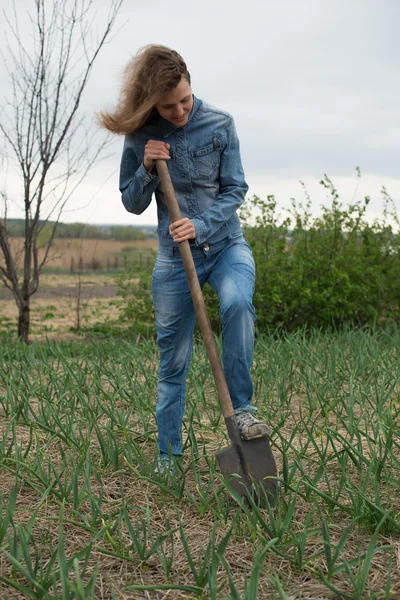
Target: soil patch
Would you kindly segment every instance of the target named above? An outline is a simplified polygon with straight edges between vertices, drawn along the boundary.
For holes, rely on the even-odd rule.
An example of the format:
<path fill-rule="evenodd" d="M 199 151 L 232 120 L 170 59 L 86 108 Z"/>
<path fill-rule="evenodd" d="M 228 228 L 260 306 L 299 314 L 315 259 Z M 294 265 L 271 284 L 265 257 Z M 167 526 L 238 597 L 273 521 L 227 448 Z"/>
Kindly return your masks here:
<path fill-rule="evenodd" d="M 40 287 L 31 299 L 46 299 L 69 298 L 77 298 L 78 294 L 78 290 L 77 286 L 67 286 L 59 287 L 49 286 L 47 287 Z M 81 298 L 85 299 L 98 298 L 111 298 L 116 296 L 117 286 L 115 285 L 104 285 L 94 286 L 82 286 L 80 292 Z M 0 288 L 0 300 L 11 300 L 13 297 L 11 291 L 6 288 Z"/>

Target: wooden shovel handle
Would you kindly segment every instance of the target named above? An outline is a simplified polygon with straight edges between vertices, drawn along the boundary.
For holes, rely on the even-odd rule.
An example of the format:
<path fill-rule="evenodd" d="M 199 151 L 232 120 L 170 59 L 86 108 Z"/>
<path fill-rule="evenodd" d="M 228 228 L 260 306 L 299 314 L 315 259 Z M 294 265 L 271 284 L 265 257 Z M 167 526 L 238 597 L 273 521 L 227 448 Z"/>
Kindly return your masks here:
<path fill-rule="evenodd" d="M 234 410 L 215 341 L 197 274 L 194 263 L 190 246 L 188 241 L 179 242 L 179 248 L 191 293 L 198 321 L 207 352 L 216 386 L 219 399 L 223 415 L 225 419 L 234 416 Z M 157 160 L 156 165 L 164 196 L 164 199 L 168 209 L 171 221 L 173 223 L 181 218 L 181 214 L 167 166 L 165 160 Z"/>

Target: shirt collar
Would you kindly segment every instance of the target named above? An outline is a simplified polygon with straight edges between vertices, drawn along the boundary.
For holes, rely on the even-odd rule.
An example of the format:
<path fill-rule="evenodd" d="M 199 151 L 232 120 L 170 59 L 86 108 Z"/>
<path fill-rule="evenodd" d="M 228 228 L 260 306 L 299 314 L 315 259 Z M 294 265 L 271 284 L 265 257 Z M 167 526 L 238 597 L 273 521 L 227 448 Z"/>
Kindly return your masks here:
<path fill-rule="evenodd" d="M 157 117 L 157 123 L 160 127 L 163 133 L 164 137 L 167 137 L 178 129 L 182 129 L 188 126 L 190 122 L 194 121 L 197 117 L 198 110 L 203 102 L 193 95 L 193 106 L 188 119 L 187 123 L 182 127 L 173 124 L 165 119 L 159 115 Z"/>

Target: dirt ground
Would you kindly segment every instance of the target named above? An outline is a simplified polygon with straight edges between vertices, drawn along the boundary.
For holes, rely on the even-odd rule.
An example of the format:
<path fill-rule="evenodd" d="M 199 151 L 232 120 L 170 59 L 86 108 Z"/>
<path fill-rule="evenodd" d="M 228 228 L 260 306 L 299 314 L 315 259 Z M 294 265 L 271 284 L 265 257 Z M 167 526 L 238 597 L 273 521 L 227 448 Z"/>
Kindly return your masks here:
<path fill-rule="evenodd" d="M 46 262 L 46 266 L 51 268 L 64 269 L 70 270 L 73 267 L 77 268 L 81 260 L 83 264 L 88 265 L 94 261 L 99 265 L 105 266 L 108 264 L 112 266 L 117 259 L 122 266 L 125 255 L 128 259 L 133 253 L 147 255 L 153 250 L 157 249 L 158 244 L 157 240 L 126 241 L 109 240 L 81 239 L 56 239 L 53 243 L 50 253 Z M 21 253 L 24 242 L 23 238 L 12 238 L 11 243 L 14 255 L 21 260 Z M 39 250 L 39 260 L 42 259 L 44 250 Z"/>
<path fill-rule="evenodd" d="M 104 323 L 118 319 L 120 302 L 117 292 L 116 276 L 95 274 L 82 276 L 80 288 L 78 278 L 72 275 L 43 275 L 38 292 L 31 299 L 31 339 L 69 337 L 76 335 L 71 329 L 77 327 L 79 317 L 81 327 L 89 326 L 95 323 Z M 13 330 L 17 325 L 18 311 L 11 292 L 3 286 L 0 290 L 0 330 Z"/>
<path fill-rule="evenodd" d="M 75 298 L 77 297 L 77 288 L 74 286 L 65 286 L 60 288 L 50 287 L 43 287 L 38 290 L 34 297 L 35 300 L 42 299 Z M 109 298 L 115 296 L 117 287 L 116 285 L 104 285 L 100 286 L 90 287 L 85 286 L 81 288 L 81 298 L 90 299 L 94 297 L 99 298 Z M 11 300 L 13 297 L 12 293 L 7 289 L 0 289 L 0 300 Z"/>

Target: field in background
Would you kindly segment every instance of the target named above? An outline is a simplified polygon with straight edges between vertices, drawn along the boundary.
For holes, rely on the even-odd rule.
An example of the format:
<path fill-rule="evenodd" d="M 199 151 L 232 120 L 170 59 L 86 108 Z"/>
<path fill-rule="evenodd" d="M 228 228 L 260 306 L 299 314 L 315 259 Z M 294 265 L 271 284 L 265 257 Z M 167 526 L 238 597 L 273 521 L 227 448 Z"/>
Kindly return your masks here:
<path fill-rule="evenodd" d="M 96 324 L 105 325 L 118 319 L 120 300 L 116 295 L 118 274 L 124 271 L 125 262 L 145 269 L 153 264 L 158 244 L 157 240 L 124 241 L 83 239 L 55 240 L 48 261 L 41 277 L 38 292 L 31 297 L 31 339 L 40 339 L 48 337 L 53 339 L 62 336 L 72 337 L 79 321 L 79 328 L 89 329 Z M 10 291 L 0 281 L 0 332 L 16 330 L 18 311 Z M 23 243 L 22 238 L 11 238 L 15 250 L 21 250 Z"/>
<path fill-rule="evenodd" d="M 157 250 L 158 244 L 157 240 L 125 241 L 85 239 L 56 239 L 53 243 L 46 266 L 47 271 L 53 270 L 66 272 L 71 271 L 71 265 L 73 271 L 78 270 L 80 264 L 86 269 L 110 270 L 123 268 L 125 258 L 128 262 L 138 264 L 142 262 L 142 266 L 147 266 L 153 258 L 153 252 Z M 24 242 L 23 238 L 11 238 L 13 250 L 20 253 Z M 43 256 L 43 249 L 39 253 L 39 261 Z"/>
<path fill-rule="evenodd" d="M 271 444 L 279 466 L 282 493 L 276 507 L 264 509 L 237 504 L 218 474 L 213 452 L 228 442 L 203 346 L 196 343 L 188 381 L 188 395 L 184 426 L 184 457 L 174 478 L 154 473 L 155 441 L 155 405 L 158 359 L 154 341 L 138 344 L 120 340 L 81 342 L 36 343 L 28 347 L 3 339 L 0 345 L 0 539 L 0 597 L 11 600 L 23 598 L 102 600 L 175 599 L 246 600 L 397 600 L 400 596 L 400 387 L 399 332 L 362 330 L 334 334 L 292 334 L 278 341 L 274 336 L 258 338 L 254 359 L 255 400 L 261 415 L 271 426 Z"/>

